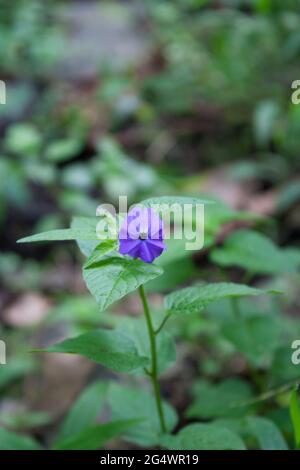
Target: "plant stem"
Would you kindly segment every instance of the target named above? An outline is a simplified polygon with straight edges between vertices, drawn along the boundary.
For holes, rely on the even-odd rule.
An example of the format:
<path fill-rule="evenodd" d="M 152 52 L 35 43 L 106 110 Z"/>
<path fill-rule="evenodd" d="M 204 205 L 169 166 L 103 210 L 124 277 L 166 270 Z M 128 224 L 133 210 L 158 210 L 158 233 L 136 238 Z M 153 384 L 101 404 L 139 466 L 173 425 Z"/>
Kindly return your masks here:
<path fill-rule="evenodd" d="M 151 370 L 149 374 L 151 379 L 154 391 L 158 415 L 161 429 L 162 433 L 166 433 L 166 428 L 161 396 L 159 383 L 158 380 L 157 355 L 156 343 L 155 332 L 153 326 L 150 312 L 147 300 L 143 286 L 139 286 L 139 292 L 142 302 L 144 310 L 149 337 L 151 358 Z"/>
<path fill-rule="evenodd" d="M 165 316 L 160 325 L 156 330 L 154 330 L 155 335 L 158 335 L 159 333 L 165 325 L 168 320 L 169 319 L 171 314 L 170 313 L 169 311 Z"/>

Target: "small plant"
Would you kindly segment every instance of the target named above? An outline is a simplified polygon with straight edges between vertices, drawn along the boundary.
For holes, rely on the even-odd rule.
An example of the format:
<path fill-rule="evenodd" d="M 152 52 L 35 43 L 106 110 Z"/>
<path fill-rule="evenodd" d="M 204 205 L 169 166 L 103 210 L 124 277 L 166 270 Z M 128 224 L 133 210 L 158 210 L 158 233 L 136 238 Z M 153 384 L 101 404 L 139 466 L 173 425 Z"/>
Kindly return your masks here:
<path fill-rule="evenodd" d="M 257 296 L 275 293 L 231 282 L 221 282 L 195 285 L 178 290 L 167 295 L 164 300 L 164 312 L 152 312 L 148 301 L 145 287 L 148 282 L 164 274 L 158 258 L 166 251 L 166 243 L 162 218 L 162 209 L 166 209 L 166 201 L 169 205 L 176 203 L 182 206 L 186 203 L 193 205 L 206 202 L 195 198 L 179 197 L 162 197 L 144 201 L 138 205 L 143 207 L 138 211 L 130 211 L 118 231 L 110 230 L 106 231 L 105 239 L 100 240 L 97 225 L 99 218 L 74 218 L 71 228 L 42 233 L 18 240 L 21 242 L 31 242 L 59 240 L 76 240 L 81 250 L 87 258 L 83 266 L 83 276 L 89 290 L 95 298 L 102 312 L 131 292 L 138 291 L 144 315 L 143 320 L 121 324 L 115 329 L 95 329 L 74 338 L 67 339 L 42 351 L 80 354 L 116 372 L 143 375 L 149 378 L 152 385 L 153 396 L 135 388 L 128 389 L 115 383 L 111 384 L 108 396 L 112 411 L 112 416 L 121 421 L 122 434 L 127 439 L 145 446 L 160 446 L 171 449 L 244 449 L 245 445 L 238 433 L 219 422 L 191 424 L 182 429 L 174 436 L 172 432 L 177 423 L 176 412 L 162 397 L 159 380 L 159 375 L 175 361 L 175 343 L 167 331 L 168 320 L 174 317 L 197 313 L 216 301 L 224 299 L 232 299 L 234 311 L 238 310 L 236 300 L 242 297 Z M 91 430 L 85 430 L 80 445 L 80 434 L 75 438 L 76 448 L 98 448 L 102 443 Z M 261 424 L 250 418 L 247 423 L 249 432 Z M 220 254 L 216 251 L 214 255 L 220 261 Z M 87 432 L 93 444 L 88 444 Z M 139 414 L 141 418 L 132 422 Z M 75 448 L 69 443 L 67 448 Z"/>

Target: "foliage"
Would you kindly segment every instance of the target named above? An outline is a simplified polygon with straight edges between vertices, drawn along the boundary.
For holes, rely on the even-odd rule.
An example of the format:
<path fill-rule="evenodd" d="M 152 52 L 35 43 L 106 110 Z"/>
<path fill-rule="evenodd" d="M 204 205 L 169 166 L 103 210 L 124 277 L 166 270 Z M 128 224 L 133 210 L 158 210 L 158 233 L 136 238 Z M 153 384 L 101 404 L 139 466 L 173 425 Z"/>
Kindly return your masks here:
<path fill-rule="evenodd" d="M 0 365 L 0 449 L 88 449 L 111 448 L 113 439 L 124 440 L 127 446 L 184 450 L 283 450 L 300 448 L 299 384 L 300 364 L 292 361 L 293 342 L 300 339 L 299 302 L 299 216 L 300 186 L 297 178 L 300 118 L 299 107 L 290 103 L 291 84 L 299 72 L 299 7 L 294 1 L 234 0 L 150 0 L 137 9 L 124 7 L 148 38 L 143 61 L 133 67 L 117 65 L 113 56 L 99 66 L 93 77 L 77 81 L 63 76 L 61 57 L 74 30 L 67 27 L 65 12 L 73 8 L 73 2 L 0 1 L 1 77 L 7 82 L 9 100 L 0 109 L 0 225 L 3 244 L 0 261 L 1 336 L 9 346 L 7 365 Z M 119 241 L 108 234 L 105 240 L 98 238 L 96 207 L 103 202 L 116 204 L 120 195 L 127 195 L 130 204 L 153 205 L 163 217 L 171 204 L 205 204 L 204 245 L 201 250 L 185 250 L 186 238 L 164 240 L 168 248 L 152 265 L 119 253 Z M 79 395 L 56 415 L 50 406 L 41 412 L 35 401 L 49 378 L 46 373 L 55 358 L 63 363 L 74 360 L 75 375 L 80 376 L 79 358 L 93 372 L 81 382 Z M 39 295 L 39 303 L 26 305 L 26 295 Z M 54 387 L 67 381 L 63 372 Z M 34 389 L 33 397 L 27 397 L 29 387 Z M 52 242 L 77 241 L 75 245 Z M 193 228 L 198 221 L 191 215 Z"/>

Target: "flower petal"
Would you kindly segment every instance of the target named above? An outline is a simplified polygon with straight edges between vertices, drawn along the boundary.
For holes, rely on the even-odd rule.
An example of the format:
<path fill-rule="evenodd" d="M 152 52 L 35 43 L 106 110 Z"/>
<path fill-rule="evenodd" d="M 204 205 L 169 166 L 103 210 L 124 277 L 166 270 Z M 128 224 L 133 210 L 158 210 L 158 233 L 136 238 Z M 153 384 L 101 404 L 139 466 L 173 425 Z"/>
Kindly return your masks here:
<path fill-rule="evenodd" d="M 137 257 L 137 255 L 139 251 L 139 246 L 141 242 L 139 239 L 135 240 L 129 239 L 125 240 L 120 240 L 120 245 L 119 252 L 122 254 L 129 254 L 134 257 Z"/>

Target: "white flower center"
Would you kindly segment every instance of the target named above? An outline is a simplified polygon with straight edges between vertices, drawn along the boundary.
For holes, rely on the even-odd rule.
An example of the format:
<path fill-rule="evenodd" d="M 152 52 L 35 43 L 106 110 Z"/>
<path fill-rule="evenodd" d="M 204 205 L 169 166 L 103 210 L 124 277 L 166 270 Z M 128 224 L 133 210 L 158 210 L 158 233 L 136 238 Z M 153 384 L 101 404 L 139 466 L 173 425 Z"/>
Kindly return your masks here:
<path fill-rule="evenodd" d="M 148 236 L 147 232 L 142 231 L 141 233 L 140 231 L 139 237 L 141 240 L 145 240 L 149 237 Z"/>

